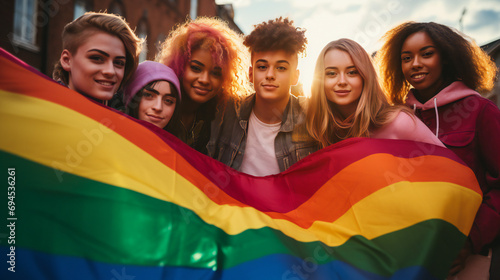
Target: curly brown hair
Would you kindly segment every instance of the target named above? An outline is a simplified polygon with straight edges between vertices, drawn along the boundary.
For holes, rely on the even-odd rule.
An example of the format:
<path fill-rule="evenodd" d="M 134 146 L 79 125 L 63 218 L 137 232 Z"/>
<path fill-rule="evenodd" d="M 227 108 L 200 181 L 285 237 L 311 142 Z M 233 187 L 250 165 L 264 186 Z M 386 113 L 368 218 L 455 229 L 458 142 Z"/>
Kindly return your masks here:
<path fill-rule="evenodd" d="M 276 19 L 261 23 L 254 26 L 254 30 L 247 36 L 245 38 L 244 45 L 248 47 L 251 53 L 256 52 L 268 51 L 283 50 L 291 54 L 299 54 L 304 53 L 307 45 L 307 39 L 305 36 L 305 29 L 293 26 L 293 21 L 286 18 L 281 17 Z"/>
<path fill-rule="evenodd" d="M 402 73 L 401 54 L 402 45 L 409 36 L 417 32 L 425 32 L 435 44 L 442 58 L 443 66 L 442 74 L 445 81 L 449 83 L 456 81 L 461 81 L 470 88 L 482 93 L 489 91 L 493 88 L 497 69 L 495 65 L 490 58 L 474 41 L 466 39 L 465 35 L 447 26 L 432 22 L 425 23 L 409 22 L 405 22 L 388 31 L 382 38 L 385 42 L 382 48 L 377 52 L 376 61 L 379 66 L 380 76 L 382 80 L 385 92 L 390 94 L 389 98 L 393 104 L 404 104 L 408 92 L 411 86 Z"/>

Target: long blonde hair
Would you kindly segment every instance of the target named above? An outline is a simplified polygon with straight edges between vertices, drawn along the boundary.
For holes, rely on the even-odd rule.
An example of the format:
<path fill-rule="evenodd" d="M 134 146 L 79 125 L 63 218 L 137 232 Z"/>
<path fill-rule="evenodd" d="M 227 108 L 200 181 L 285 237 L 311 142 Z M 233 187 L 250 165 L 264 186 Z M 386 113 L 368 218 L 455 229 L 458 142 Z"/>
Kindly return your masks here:
<path fill-rule="evenodd" d="M 327 44 L 320 53 L 316 63 L 313 83 L 311 89 L 311 97 L 306 114 L 306 124 L 309 134 L 320 143 L 324 147 L 344 139 L 354 137 L 370 137 L 370 131 L 383 126 L 393 120 L 396 115 L 394 113 L 404 110 L 411 114 L 410 110 L 401 106 L 390 106 L 380 86 L 376 72 L 370 57 L 364 49 L 356 42 L 352 40 L 343 38 Z M 340 50 L 349 54 L 363 80 L 363 89 L 355 113 L 345 119 L 341 115 L 339 111 L 335 109 L 335 104 L 328 101 L 324 88 L 325 70 L 325 66 L 324 59 L 327 52 L 334 49 Z"/>

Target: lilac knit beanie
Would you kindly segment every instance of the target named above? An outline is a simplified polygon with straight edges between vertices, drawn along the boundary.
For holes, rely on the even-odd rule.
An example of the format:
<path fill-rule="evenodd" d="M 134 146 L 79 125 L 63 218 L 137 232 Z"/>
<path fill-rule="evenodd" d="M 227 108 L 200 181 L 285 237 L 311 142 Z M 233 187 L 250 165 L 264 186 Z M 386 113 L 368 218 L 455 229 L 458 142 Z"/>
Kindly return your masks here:
<path fill-rule="evenodd" d="M 148 61 L 144 61 L 138 65 L 137 69 L 131 78 L 130 82 L 128 84 L 124 89 L 123 101 L 126 107 L 129 103 L 137 93 L 138 91 L 151 82 L 158 80 L 164 80 L 169 82 L 174 85 L 176 89 L 178 94 L 177 98 L 180 102 L 181 98 L 180 83 L 178 78 L 174 72 L 171 68 L 163 64 L 158 62 Z"/>

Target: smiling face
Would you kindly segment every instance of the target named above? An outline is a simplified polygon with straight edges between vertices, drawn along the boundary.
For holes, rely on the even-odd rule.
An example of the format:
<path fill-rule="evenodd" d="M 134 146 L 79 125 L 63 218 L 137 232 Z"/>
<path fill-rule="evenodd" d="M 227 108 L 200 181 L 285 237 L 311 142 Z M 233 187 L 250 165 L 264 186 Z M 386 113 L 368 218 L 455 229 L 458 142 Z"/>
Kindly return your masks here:
<path fill-rule="evenodd" d="M 337 49 L 333 49 L 326 52 L 324 59 L 324 63 L 325 67 L 324 72 L 324 88 L 327 99 L 335 104 L 340 113 L 346 118 L 354 113 L 357 107 L 363 88 L 363 79 L 354 64 L 350 55 L 346 52 Z"/>
<path fill-rule="evenodd" d="M 184 74 L 182 78 L 182 87 L 187 96 L 194 102 L 200 104 L 205 103 L 217 95 L 222 90 L 222 68 L 213 62 L 211 51 L 204 49 L 198 49 L 192 53 L 191 60 L 187 63 Z"/>
<path fill-rule="evenodd" d="M 60 60 L 62 66 L 69 74 L 69 80 L 68 87 L 80 93 L 94 98 L 100 100 L 110 100 L 119 88 L 124 75 L 126 58 L 125 47 L 121 40 L 117 37 L 104 32 L 97 32 L 88 37 L 84 44 L 78 47 L 75 54 L 70 53 L 67 49 L 63 50 Z"/>
<path fill-rule="evenodd" d="M 256 92 L 257 98 L 269 103 L 282 102 L 288 102 L 289 97 L 290 87 L 298 82 L 299 74 L 299 70 L 297 69 L 298 61 L 297 54 L 290 54 L 281 49 L 277 51 L 272 51 L 254 52 L 252 55 L 252 65 L 249 71 L 249 79 L 253 84 Z"/>
<path fill-rule="evenodd" d="M 411 34 L 404 42 L 401 51 L 401 61 L 402 71 L 406 79 L 416 90 L 421 99 L 427 101 L 440 91 L 444 83 L 442 75 L 442 64 L 441 55 L 436 46 L 426 32 L 422 31 Z"/>
<path fill-rule="evenodd" d="M 164 128 L 170 120 L 174 112 L 176 104 L 176 97 L 172 92 L 170 83 L 166 81 L 157 81 L 152 88 L 147 87 L 143 89 L 138 111 L 138 119 L 152 123 L 160 128 Z"/>

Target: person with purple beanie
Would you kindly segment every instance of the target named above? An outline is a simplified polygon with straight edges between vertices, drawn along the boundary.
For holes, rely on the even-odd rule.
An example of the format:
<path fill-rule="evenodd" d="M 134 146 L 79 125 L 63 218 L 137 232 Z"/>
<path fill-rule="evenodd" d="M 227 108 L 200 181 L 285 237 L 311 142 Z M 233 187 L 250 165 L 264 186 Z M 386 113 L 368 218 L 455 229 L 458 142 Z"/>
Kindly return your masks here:
<path fill-rule="evenodd" d="M 150 61 L 146 61 L 139 64 L 128 85 L 124 88 L 123 101 L 125 105 L 125 113 L 135 118 L 146 121 L 165 130 L 170 120 L 176 116 L 177 108 L 176 103 L 181 100 L 179 79 L 171 68 L 161 63 Z"/>

